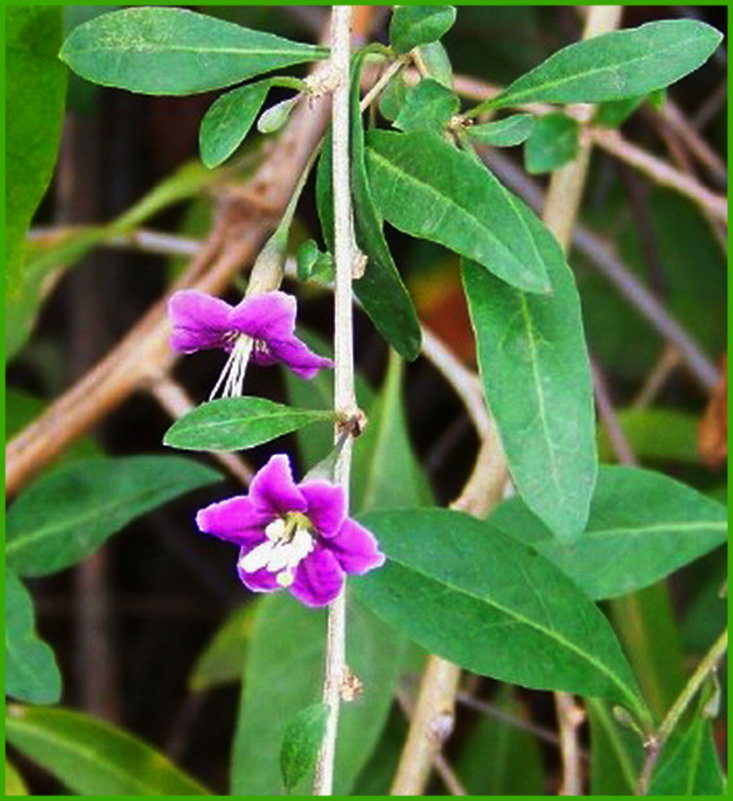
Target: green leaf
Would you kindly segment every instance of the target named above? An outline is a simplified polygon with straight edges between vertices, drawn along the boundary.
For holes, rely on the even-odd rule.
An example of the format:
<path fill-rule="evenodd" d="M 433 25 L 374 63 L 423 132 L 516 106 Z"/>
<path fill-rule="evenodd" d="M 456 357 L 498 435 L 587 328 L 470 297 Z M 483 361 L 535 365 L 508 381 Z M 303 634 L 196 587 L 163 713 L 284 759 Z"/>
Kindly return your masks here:
<path fill-rule="evenodd" d="M 453 116 L 458 113 L 460 106 L 460 101 L 455 93 L 440 83 L 429 78 L 425 78 L 409 90 L 399 113 L 393 123 L 394 127 L 406 132 L 426 129 L 441 133 L 448 124 Z"/>
<path fill-rule="evenodd" d="M 16 301 L 23 283 L 23 268 L 26 234 L 32 218 L 49 184 L 56 159 L 60 140 L 66 92 L 66 71 L 56 58 L 62 35 L 62 8 L 36 5 L 25 6 L 13 5 L 6 9 L 6 149 L 5 274 L 7 301 Z"/>
<path fill-rule="evenodd" d="M 23 778 L 10 760 L 6 756 L 5 767 L 5 796 L 19 796 L 28 795 L 28 789 Z"/>
<path fill-rule="evenodd" d="M 418 46 L 439 40 L 453 26 L 456 16 L 456 9 L 451 6 L 397 6 L 394 11 L 390 23 L 389 33 L 390 43 L 396 53 L 406 53 Z"/>
<path fill-rule="evenodd" d="M 590 794 L 603 796 L 614 795 L 633 795 L 644 757 L 642 745 L 639 735 L 621 724 L 615 719 L 612 710 L 612 705 L 602 700 L 593 698 L 587 700 L 586 707 L 590 729 Z"/>
<path fill-rule="evenodd" d="M 354 282 L 354 290 L 364 309 L 382 336 L 406 359 L 414 360 L 420 352 L 421 333 L 414 305 L 394 262 L 382 230 L 382 222 L 375 205 L 365 165 L 364 135 L 359 104 L 360 73 L 364 52 L 355 57 L 352 68 L 351 101 L 352 116 L 351 121 L 351 177 L 355 216 L 356 242 L 369 259 L 363 277 Z M 317 202 L 324 238 L 333 253 L 333 206 L 331 160 L 331 138 L 329 134 L 324 143 L 317 175 Z"/>
<path fill-rule="evenodd" d="M 226 683 L 240 681 L 245 657 L 258 607 L 257 601 L 236 609 L 216 632 L 205 648 L 199 655 L 189 677 L 189 687 L 195 691 L 206 690 Z"/>
<path fill-rule="evenodd" d="M 61 708 L 45 709 L 12 705 L 6 720 L 6 733 L 8 741 L 34 762 L 56 776 L 73 794 L 110 796 L 147 795 L 167 796 L 188 795 L 209 795 L 209 791 L 177 768 L 163 755 L 125 731 L 82 714 Z"/>
<path fill-rule="evenodd" d="M 6 641 L 5 673 L 6 681 L 6 693 L 15 698 L 37 704 L 57 703 L 61 695 L 61 678 L 53 652 L 50 647 L 37 636 L 35 629 L 34 611 L 31 597 L 24 585 L 12 570 L 7 570 L 5 583 L 6 621 L 5 629 Z"/>
<path fill-rule="evenodd" d="M 694 415 L 674 409 L 662 408 L 635 408 L 617 409 L 618 421 L 632 450 L 640 460 L 675 461 L 699 465 L 699 455 L 697 445 L 697 432 L 699 421 Z M 604 461 L 616 461 L 616 455 L 605 427 L 598 425 L 598 438 L 599 460 Z"/>
<path fill-rule="evenodd" d="M 475 724 L 465 740 L 455 767 L 469 794 L 479 796 L 544 795 L 544 782 L 542 756 L 537 737 L 510 723 L 484 713 Z M 502 684 L 490 701 L 498 711 L 522 720 L 527 720 L 527 710 L 520 700 L 515 688 Z"/>
<path fill-rule="evenodd" d="M 234 451 L 250 448 L 319 421 L 334 421 L 337 415 L 331 410 L 305 409 L 293 408 L 258 397 L 233 397 L 219 399 L 202 404 L 178 419 L 166 432 L 164 444 L 171 447 L 193 450 L 216 451 Z"/>
<path fill-rule="evenodd" d="M 368 424 L 364 433 L 355 442 L 351 477 L 351 509 L 356 512 L 369 510 L 410 506 L 429 505 L 433 503 L 432 493 L 422 468 L 411 447 L 402 399 L 403 369 L 402 362 L 394 352 L 390 351 L 389 365 L 383 388 L 374 403 L 369 407 Z"/>
<path fill-rule="evenodd" d="M 210 16 L 176 8 L 152 8 L 125 9 L 100 16 L 75 28 L 64 44 L 59 55 L 76 73 L 93 82 L 141 93 L 159 95 L 184 95 L 225 87 L 262 73 L 304 62 L 326 58 L 329 52 L 324 48 L 290 41 L 271 34 L 248 29 Z"/>
<path fill-rule="evenodd" d="M 491 522 L 516 539 L 531 545 L 554 563 L 593 599 L 604 599 L 627 594 L 653 583 L 725 542 L 727 530 L 727 515 L 725 507 L 667 476 L 643 469 L 621 466 L 601 466 L 586 529 L 571 546 L 558 542 L 517 497 L 510 499 L 497 508 L 490 518 Z"/>
<path fill-rule="evenodd" d="M 320 283 L 332 283 L 335 276 L 335 268 L 333 256 L 329 252 L 321 253 L 315 241 L 309 238 L 299 246 L 296 256 L 298 281 L 316 281 Z"/>
<path fill-rule="evenodd" d="M 585 524 L 596 475 L 596 455 L 593 392 L 578 295 L 573 276 L 555 239 L 530 211 L 518 206 L 548 271 L 552 285 L 551 295 L 526 294 L 504 284 L 476 265 L 464 260 L 463 279 L 476 341 L 479 366 L 486 399 L 497 424 L 517 491 L 533 512 L 562 540 L 577 538 Z"/>
<path fill-rule="evenodd" d="M 632 97 L 621 100 L 611 101 L 599 105 L 596 109 L 592 120 L 593 124 L 611 128 L 620 126 L 624 122 L 639 108 L 646 98 L 646 95 L 636 97 Z"/>
<path fill-rule="evenodd" d="M 450 89 L 453 89 L 453 75 L 451 62 L 447 52 L 442 43 L 438 41 L 434 41 L 417 47 L 417 58 L 420 59 L 428 77 L 433 79 Z"/>
<path fill-rule="evenodd" d="M 677 617 L 669 589 L 663 581 L 631 594 L 612 599 L 607 607 L 611 621 L 638 680 L 644 697 L 653 714 L 661 720 L 677 698 L 683 687 L 685 678 L 684 661 L 678 630 Z"/>
<path fill-rule="evenodd" d="M 278 756 L 286 725 L 295 710 L 306 706 L 321 694 L 326 620 L 326 611 L 305 608 L 286 593 L 265 596 L 260 606 L 246 658 L 240 711 L 233 751 L 231 792 L 236 795 L 276 795 L 282 788 Z M 334 791 L 336 795 L 347 795 L 378 740 L 388 714 L 405 654 L 405 642 L 360 604 L 349 598 L 347 610 L 347 650 L 349 667 L 363 684 L 363 695 L 354 702 L 343 704 L 340 715 Z M 311 789 L 302 781 L 293 794 L 307 794 Z"/>
<path fill-rule="evenodd" d="M 684 731 L 673 736 L 663 750 L 649 786 L 649 795 L 673 795 L 687 798 L 698 795 L 711 796 L 725 795 L 725 783 L 712 734 L 712 728 L 709 720 L 697 715 Z"/>
<path fill-rule="evenodd" d="M 285 125 L 294 107 L 301 97 L 297 94 L 281 101 L 268 108 L 259 118 L 257 124 L 258 131 L 264 134 L 274 133 Z"/>
<path fill-rule="evenodd" d="M 382 116 L 389 121 L 392 122 L 396 119 L 405 101 L 408 91 L 408 87 L 405 81 L 404 71 L 399 71 L 389 82 L 380 95 L 378 105 L 379 110 Z"/>
<path fill-rule="evenodd" d="M 286 726 L 280 753 L 280 765 L 282 778 L 286 791 L 290 792 L 305 776 L 310 774 L 315 766 L 321 744 L 325 731 L 329 710 L 328 705 L 323 702 L 318 702 L 299 711 Z"/>
<path fill-rule="evenodd" d="M 516 80 L 500 94 L 475 109 L 495 108 L 522 103 L 541 101 L 562 103 L 611 101 L 644 95 L 673 83 L 704 64 L 722 40 L 722 34 L 710 25 L 692 20 L 664 20 L 645 24 L 637 28 L 612 32 L 570 45 L 558 51 L 540 65 Z"/>
<path fill-rule="evenodd" d="M 580 126 L 577 121 L 561 113 L 553 113 L 538 118 L 526 143 L 524 152 L 525 158 L 525 169 L 532 174 L 539 174 L 552 171 L 573 160 L 578 153 Z"/>
<path fill-rule="evenodd" d="M 371 131 L 368 136 L 367 163 L 371 188 L 378 208 L 388 222 L 403 232 L 438 243 L 466 257 L 473 258 L 504 281 L 530 291 L 542 292 L 550 288 L 546 268 L 521 210 L 525 204 L 506 191 L 492 174 L 467 154 L 457 150 L 439 136 L 431 132 L 402 133 Z"/>
<path fill-rule="evenodd" d="M 270 87 L 270 81 L 265 80 L 246 85 L 227 92 L 219 97 L 210 107 L 201 122 L 199 141 L 202 162 L 209 168 L 217 167 L 232 155 L 247 135 L 266 97 Z"/>
<path fill-rule="evenodd" d="M 429 651 L 476 673 L 531 688 L 557 690 L 610 698 L 642 715 L 646 714 L 632 673 L 608 621 L 591 601 L 546 558 L 490 525 L 462 513 L 444 509 L 407 509 L 375 512 L 360 516 L 360 521 L 375 534 L 389 560 L 383 568 L 351 580 L 358 597 L 395 628 Z"/>
<path fill-rule="evenodd" d="M 471 140 L 496 147 L 508 147 L 518 145 L 525 141 L 531 134 L 534 124 L 534 117 L 530 114 L 516 114 L 494 122 L 471 126 L 466 129 L 466 134 Z"/>
<path fill-rule="evenodd" d="M 37 576 L 52 573 L 74 564 L 89 555 L 109 537 L 140 515 L 184 493 L 220 480 L 219 473 L 205 466 L 179 456 L 134 456 L 84 460 L 60 467 L 39 479 L 21 493 L 8 512 L 6 539 L 6 562 L 23 576 Z"/>

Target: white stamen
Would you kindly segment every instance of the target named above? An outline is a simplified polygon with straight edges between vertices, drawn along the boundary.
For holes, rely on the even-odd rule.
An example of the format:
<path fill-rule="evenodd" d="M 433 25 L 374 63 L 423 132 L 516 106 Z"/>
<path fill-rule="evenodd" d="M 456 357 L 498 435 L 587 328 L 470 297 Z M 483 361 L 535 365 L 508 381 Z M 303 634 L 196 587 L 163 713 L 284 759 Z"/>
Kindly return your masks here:
<path fill-rule="evenodd" d="M 267 566 L 268 562 L 270 561 L 275 544 L 268 540 L 257 546 L 243 557 L 239 562 L 239 566 L 244 572 L 253 573 Z"/>
<path fill-rule="evenodd" d="M 223 369 L 210 395 L 209 400 L 213 400 L 223 383 L 222 398 L 235 397 L 243 395 L 243 385 L 247 367 L 254 343 L 253 339 L 244 335 L 239 335 L 236 340 Z"/>
<path fill-rule="evenodd" d="M 270 540 L 275 541 L 282 539 L 286 532 L 286 523 L 282 518 L 278 517 L 265 527 L 265 534 Z"/>

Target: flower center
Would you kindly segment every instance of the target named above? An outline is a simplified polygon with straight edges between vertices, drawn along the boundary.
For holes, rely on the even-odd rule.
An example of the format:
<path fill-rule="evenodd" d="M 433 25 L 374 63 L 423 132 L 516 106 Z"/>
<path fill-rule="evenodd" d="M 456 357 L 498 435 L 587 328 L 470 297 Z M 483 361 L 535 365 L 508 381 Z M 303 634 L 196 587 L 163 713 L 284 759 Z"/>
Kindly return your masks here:
<path fill-rule="evenodd" d="M 233 343 L 228 359 L 210 395 L 209 401 L 215 397 L 220 388 L 222 388 L 221 397 L 235 397 L 243 395 L 243 384 L 249 359 L 255 342 L 252 338 L 237 332 L 231 332 L 226 335 L 225 340 Z"/>
<path fill-rule="evenodd" d="M 277 517 L 266 526 L 264 532 L 267 539 L 244 556 L 239 563 L 240 568 L 246 572 L 252 573 L 263 568 L 275 574 L 277 583 L 283 587 L 288 587 L 293 583 L 295 570 L 302 560 L 312 552 L 315 544 L 312 533 L 313 527 L 308 517 L 299 512 L 287 512 L 284 517 Z"/>

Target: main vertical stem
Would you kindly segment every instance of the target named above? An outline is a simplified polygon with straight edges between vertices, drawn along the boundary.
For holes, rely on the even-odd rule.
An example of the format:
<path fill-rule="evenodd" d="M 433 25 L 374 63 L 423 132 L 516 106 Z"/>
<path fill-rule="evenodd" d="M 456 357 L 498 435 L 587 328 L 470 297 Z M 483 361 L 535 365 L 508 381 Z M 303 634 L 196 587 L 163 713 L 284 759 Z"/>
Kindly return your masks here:
<path fill-rule="evenodd" d="M 355 408 L 353 349 L 352 291 L 353 230 L 349 173 L 349 86 L 351 6 L 334 6 L 332 14 L 331 64 L 338 82 L 332 98 L 332 132 L 335 282 L 335 329 L 334 333 L 335 383 L 334 403 L 336 412 L 348 420 Z M 345 668 L 346 599 L 344 589 L 329 607 L 323 699 L 329 708 L 325 733 L 316 767 L 313 795 L 331 795 L 333 791 L 333 776 L 339 713 L 341 687 Z M 340 452 L 335 471 L 335 480 L 343 489 L 348 503 L 352 442 L 349 436 Z M 337 429 L 337 440 L 341 432 Z"/>

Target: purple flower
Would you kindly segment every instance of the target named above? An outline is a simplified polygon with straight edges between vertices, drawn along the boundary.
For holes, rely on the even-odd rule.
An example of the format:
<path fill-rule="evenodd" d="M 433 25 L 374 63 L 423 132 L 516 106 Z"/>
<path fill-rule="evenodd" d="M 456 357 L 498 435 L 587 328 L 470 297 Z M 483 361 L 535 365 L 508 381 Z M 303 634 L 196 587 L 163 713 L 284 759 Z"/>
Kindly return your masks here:
<path fill-rule="evenodd" d="M 220 348 L 229 353 L 229 358 L 211 394 L 213 398 L 223 382 L 223 397 L 241 395 L 247 364 L 250 358 L 258 365 L 272 365 L 281 361 L 298 375 L 307 379 L 313 378 L 321 368 L 333 367 L 333 362 L 312 352 L 294 333 L 296 310 L 296 302 L 293 296 L 277 291 L 247 297 L 235 306 L 198 290 L 180 290 L 169 299 L 168 309 L 173 328 L 170 345 L 173 350 L 188 354 L 199 350 Z"/>
<path fill-rule="evenodd" d="M 308 480 L 296 485 L 293 480 L 288 457 L 278 453 L 253 477 L 248 496 L 236 496 L 199 510 L 196 521 L 200 530 L 241 546 L 237 566 L 239 577 L 246 587 L 255 592 L 270 592 L 286 588 L 305 605 L 315 607 L 325 606 L 335 599 L 342 589 L 345 574 L 363 574 L 383 564 L 385 558 L 372 534 L 346 515 L 344 491 L 338 486 L 323 479 Z"/>

